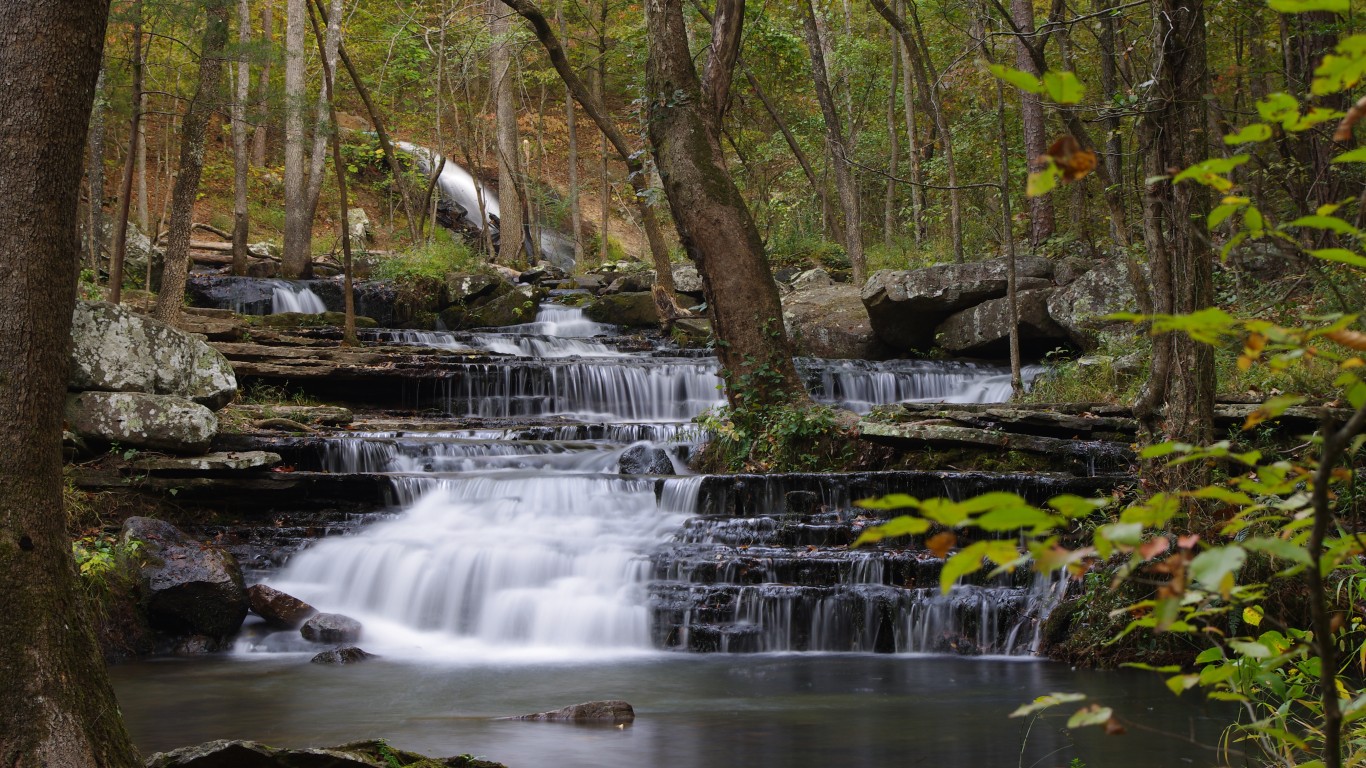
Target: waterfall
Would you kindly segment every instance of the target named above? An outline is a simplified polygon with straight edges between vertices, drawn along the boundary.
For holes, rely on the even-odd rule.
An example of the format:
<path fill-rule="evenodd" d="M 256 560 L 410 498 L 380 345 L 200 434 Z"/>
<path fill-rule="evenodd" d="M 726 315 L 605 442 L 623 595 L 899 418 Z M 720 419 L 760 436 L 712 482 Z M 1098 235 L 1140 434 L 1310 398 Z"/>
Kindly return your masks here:
<path fill-rule="evenodd" d="M 292 312 L 310 314 L 320 314 L 327 311 L 322 299 L 309 288 L 305 286 L 280 280 L 282 281 L 273 281 L 272 313 Z"/>

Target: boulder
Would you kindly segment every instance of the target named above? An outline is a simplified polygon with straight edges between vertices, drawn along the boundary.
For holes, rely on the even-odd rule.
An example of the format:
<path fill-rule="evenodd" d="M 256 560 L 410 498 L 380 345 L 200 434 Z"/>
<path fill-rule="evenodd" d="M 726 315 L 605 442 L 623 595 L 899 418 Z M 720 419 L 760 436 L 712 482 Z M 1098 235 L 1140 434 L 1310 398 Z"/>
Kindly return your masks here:
<path fill-rule="evenodd" d="M 311 663 L 320 664 L 350 664 L 364 662 L 377 656 L 353 646 L 320 652 L 311 658 Z"/>
<path fill-rule="evenodd" d="M 934 328 L 953 314 L 990 300 L 1004 297 L 1007 290 L 1007 270 L 1004 258 L 979 262 L 943 265 L 907 271 L 880 270 L 870 277 L 861 293 L 872 327 L 880 340 L 900 351 L 925 350 L 934 344 Z M 1053 270 L 1050 261 L 1040 258 L 1019 258 L 1017 262 L 1017 287 L 1023 291 L 1051 286 Z"/>
<path fill-rule="evenodd" d="M 446 275 L 445 284 L 448 304 L 470 304 L 481 298 L 492 296 L 497 288 L 510 287 L 501 277 L 485 274 L 451 273 Z"/>
<path fill-rule="evenodd" d="M 250 741 L 220 740 L 151 755 L 146 761 L 147 768 L 391 768 L 396 765 L 418 765 L 436 768 L 505 768 L 500 764 L 467 755 L 439 759 L 427 757 L 393 747 L 380 741 L 361 741 L 328 748 L 282 749 Z"/>
<path fill-rule="evenodd" d="M 518 279 L 520 283 L 539 284 L 554 282 L 566 279 L 568 275 L 561 269 L 551 264 L 542 263 L 522 272 Z"/>
<path fill-rule="evenodd" d="M 795 275 L 791 281 L 791 287 L 798 291 L 810 288 L 831 286 L 836 283 L 831 276 L 824 269 L 817 268 L 801 272 Z"/>
<path fill-rule="evenodd" d="M 1097 319 L 1114 312 L 1138 312 L 1137 300 L 1128 276 L 1127 265 L 1123 259 L 1112 259 L 1099 262 L 1090 270 L 1069 284 L 1056 289 L 1047 301 L 1047 310 L 1052 319 L 1063 328 L 1072 343 L 1084 350 L 1091 351 L 1099 346 L 1100 336 L 1105 333 L 1126 334 L 1132 335 L 1137 327 L 1129 323 L 1106 323 Z"/>
<path fill-rule="evenodd" d="M 349 237 L 351 245 L 358 249 L 364 249 L 372 238 L 371 222 L 364 208 L 347 208 L 347 224 Z"/>
<path fill-rule="evenodd" d="M 224 406 L 236 396 L 237 384 L 233 369 L 225 358 L 201 339 L 147 317 L 140 316 L 121 306 L 100 302 L 78 302 L 73 315 L 71 366 L 69 388 L 76 391 L 138 392 L 187 398 L 215 410 Z"/>
<path fill-rule="evenodd" d="M 547 290 L 539 286 L 520 285 L 493 299 L 469 308 L 465 327 L 501 327 L 526 323 L 533 321 L 537 313 L 537 307 L 546 296 Z M 441 317 L 446 318 L 446 312 Z"/>
<path fill-rule="evenodd" d="M 954 354 L 984 357 L 1001 357 L 1008 354 L 1010 323 L 1008 299 L 1002 298 L 988 301 L 953 315 L 938 327 L 937 336 L 940 346 Z M 1067 332 L 1052 320 L 1048 313 L 1047 302 L 1054 289 L 1044 288 L 1019 292 L 1017 298 L 1021 347 L 1025 356 L 1038 356 L 1068 342 Z"/>
<path fill-rule="evenodd" d="M 65 419 L 69 430 L 83 438 L 135 448 L 182 454 L 201 454 L 207 451 L 218 430 L 218 420 L 208 408 L 180 397 L 129 392 L 85 392 L 68 396 L 65 411 Z"/>
<path fill-rule="evenodd" d="M 519 716 L 512 719 L 536 721 L 564 721 L 586 723 L 627 724 L 634 722 L 634 710 L 630 704 L 621 700 L 607 700 L 603 701 L 592 701 L 568 706 L 557 710 Z"/>
<path fill-rule="evenodd" d="M 256 584 L 246 589 L 251 612 L 262 618 L 268 626 L 279 629 L 288 630 L 298 629 L 311 617 L 319 613 L 311 605 L 288 594 L 263 584 Z"/>
<path fill-rule="evenodd" d="M 874 332 L 858 288 L 847 284 L 822 284 L 813 280 L 803 288 L 792 292 L 782 298 L 784 321 L 791 336 L 798 354 L 813 357 L 841 359 L 884 359 L 888 350 Z"/>
<path fill-rule="evenodd" d="M 574 282 L 580 288 L 596 294 L 602 292 L 609 282 L 606 276 L 595 273 L 591 273 L 575 277 Z"/>
<path fill-rule="evenodd" d="M 690 295 L 694 298 L 701 298 L 704 291 L 703 284 L 699 273 L 695 265 L 691 263 L 672 264 L 672 272 L 676 292 Z"/>
<path fill-rule="evenodd" d="M 659 311 L 648 288 L 645 292 L 636 292 L 604 294 L 591 304 L 587 305 L 584 310 L 586 316 L 596 322 L 629 327 L 659 326 Z"/>
<path fill-rule="evenodd" d="M 624 274 L 613 279 L 602 293 L 606 294 L 649 292 L 655 281 L 655 271 L 649 270 Z"/>
<path fill-rule="evenodd" d="M 671 475 L 677 473 L 667 452 L 662 449 L 646 444 L 637 444 L 627 449 L 621 456 L 619 460 L 619 470 L 620 474 L 637 475 Z"/>
<path fill-rule="evenodd" d="M 690 347 L 703 347 L 712 342 L 712 330 L 710 320 L 698 317 L 682 318 L 675 321 L 671 333 L 674 340 L 680 345 Z"/>
<path fill-rule="evenodd" d="M 332 643 L 353 643 L 359 639 L 363 629 L 362 625 L 356 620 L 340 614 L 326 613 L 318 613 L 309 618 L 303 625 L 300 631 L 302 637 L 313 642 Z"/>
<path fill-rule="evenodd" d="M 237 632 L 247 614 L 249 602 L 237 561 L 230 553 L 198 541 L 165 521 L 144 517 L 131 517 L 124 523 L 120 536 L 125 547 L 139 541 L 142 564 L 138 574 L 142 606 L 152 627 L 174 634 L 203 635 L 218 641 Z"/>
<path fill-rule="evenodd" d="M 152 244 L 151 238 L 130 222 L 126 237 L 124 267 L 125 283 L 143 284 L 148 273 L 148 261 L 151 260 L 152 289 L 159 288 L 159 281 L 163 265 L 165 249 Z"/>

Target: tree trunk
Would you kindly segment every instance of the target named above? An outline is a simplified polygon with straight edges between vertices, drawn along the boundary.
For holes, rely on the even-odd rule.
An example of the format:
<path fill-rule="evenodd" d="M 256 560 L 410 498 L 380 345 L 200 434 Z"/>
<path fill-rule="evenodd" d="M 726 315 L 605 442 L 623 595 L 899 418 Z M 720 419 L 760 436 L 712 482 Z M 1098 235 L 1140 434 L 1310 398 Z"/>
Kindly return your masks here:
<path fill-rule="evenodd" d="M 270 50 L 262 63 L 259 75 L 254 127 L 252 139 L 252 163 L 258 167 L 265 167 L 267 162 L 267 151 L 270 77 L 275 52 Z M 273 43 L 273 0 L 261 0 L 262 39 L 268 49 Z"/>
<path fill-rule="evenodd" d="M 232 274 L 241 276 L 246 274 L 248 254 L 247 247 L 249 224 L 247 206 L 247 181 L 249 161 L 246 116 L 246 110 L 250 88 L 249 48 L 251 41 L 251 16 L 248 0 L 238 0 L 239 20 L 239 41 L 241 49 L 237 58 L 236 91 L 231 110 L 234 165 L 234 224 L 232 234 L 233 253 Z"/>
<path fill-rule="evenodd" d="M 296 279 L 311 277 L 312 267 L 309 249 L 311 227 L 304 150 L 305 131 L 304 116 L 306 97 L 304 58 L 306 0 L 286 0 L 285 71 L 285 115 L 284 186 L 285 225 L 282 273 L 285 278 Z"/>
<path fill-rule="evenodd" d="M 916 122 L 916 109 L 912 83 L 913 76 L 909 50 L 893 29 L 893 38 L 898 41 L 896 46 L 900 55 L 902 97 L 907 139 L 906 149 L 911 177 L 911 212 L 913 237 L 915 245 L 920 246 L 925 236 L 923 176 Z"/>
<path fill-rule="evenodd" d="M 744 0 L 719 0 L 703 80 L 699 81 L 686 40 L 681 0 L 648 0 L 645 4 L 648 36 L 647 87 L 649 137 L 682 244 L 699 268 L 716 338 L 728 400 L 734 408 L 806 401 L 808 397 L 796 372 L 777 292 L 757 228 L 727 168 L 719 139 L 720 113 L 725 102 L 744 13 Z"/>
<path fill-rule="evenodd" d="M 109 4 L 100 0 L 8 0 L 0 5 L 0 81 L 6 84 L 4 110 L 0 110 L 0 163 L 6 179 L 0 186 L 0 322 L 0 356 L 5 362 L 0 378 L 0 582 L 5 588 L 4 621 L 0 621 L 0 678 L 7 688 L 0 698 L 0 765 L 12 768 L 135 768 L 142 765 L 122 722 L 76 578 L 62 500 L 61 431 L 69 361 L 71 320 L 81 253 L 78 231 L 81 165 L 73 161 L 85 147 Z"/>
<path fill-rule="evenodd" d="M 845 247 L 851 262 L 853 285 L 862 286 L 866 278 L 866 269 L 862 243 L 860 206 L 858 194 L 850 168 L 848 147 L 827 78 L 823 44 L 814 9 L 810 0 L 801 0 L 799 10 L 803 15 L 803 27 L 810 58 L 812 76 L 824 119 L 826 140 L 844 221 Z"/>
<path fill-rule="evenodd" d="M 900 149 L 898 137 L 897 114 L 897 93 L 899 86 L 899 56 L 892 55 L 886 114 L 886 125 L 888 133 L 889 154 L 888 161 L 888 175 L 884 197 L 883 224 L 883 246 L 891 250 L 894 240 L 897 208 L 896 203 L 896 179 L 899 169 Z M 891 50 L 896 51 L 899 46 L 895 31 L 889 29 Z"/>
<path fill-rule="evenodd" d="M 307 235 L 307 251 L 312 252 L 312 224 L 315 220 L 325 178 L 325 172 L 330 136 L 337 128 L 331 117 L 325 89 L 320 86 L 316 105 L 312 148 L 309 157 L 309 171 L 307 179 L 307 219 L 310 225 L 304 230 Z M 325 15 L 327 19 L 322 52 L 324 69 L 328 71 L 335 70 L 338 54 L 342 5 L 341 0 L 331 0 L 329 13 Z"/>
<path fill-rule="evenodd" d="M 1145 176 L 1163 177 L 1173 168 L 1185 168 L 1205 158 L 1207 69 L 1205 23 L 1202 0 L 1159 0 L 1153 5 L 1154 79 L 1152 97 L 1140 120 L 1141 156 L 1145 158 Z M 1203 224 L 1210 206 L 1208 188 L 1193 182 L 1176 184 L 1161 180 L 1148 186 L 1144 201 L 1144 237 L 1151 273 L 1153 310 L 1162 314 L 1190 313 L 1213 305 L 1212 258 Z M 1154 336 L 1151 375 L 1134 408 L 1150 442 L 1173 440 L 1200 445 L 1212 440 L 1214 377 L 1212 348 L 1178 332 Z M 1204 485 L 1209 471 L 1200 461 L 1177 466 L 1153 467 L 1157 487 L 1176 491 Z"/>
<path fill-rule="evenodd" d="M 105 138 L 105 115 L 107 103 L 104 85 L 106 78 L 105 71 L 102 66 L 97 79 L 95 97 L 93 104 L 89 134 L 86 173 L 89 192 L 88 221 L 87 231 L 88 267 L 98 279 L 103 243 L 103 221 Z"/>
<path fill-rule="evenodd" d="M 137 217 L 139 229 L 145 234 L 150 228 L 149 197 L 147 183 L 147 155 L 146 120 L 140 120 L 138 125 L 136 145 L 137 203 Z M 146 116 L 148 107 L 148 94 L 139 86 L 140 96 L 136 110 Z M 141 47 L 136 54 L 137 63 L 140 68 L 146 60 Z"/>
<path fill-rule="evenodd" d="M 516 84 L 512 77 L 513 47 L 509 40 L 511 30 L 507 16 L 499 0 L 488 0 L 491 19 L 490 31 L 493 41 L 489 52 L 493 94 L 496 114 L 496 150 L 499 180 L 498 197 L 500 210 L 498 262 L 505 264 L 524 261 L 523 253 L 525 217 L 521 201 L 523 197 L 521 171 Z"/>
<path fill-rule="evenodd" d="M 1043 103 L 1040 95 L 1021 91 L 1021 111 L 1026 159 L 1031 170 L 1039 170 L 1045 163 L 1043 159 L 1047 152 L 1048 142 Z M 1033 35 L 1035 28 L 1032 0 L 1011 0 L 1010 9 L 1015 29 L 1016 67 L 1036 77 L 1041 77 L 1042 73 L 1029 49 L 1032 38 L 1027 38 L 1023 35 Z M 1030 237 L 1032 245 L 1037 246 L 1054 234 L 1054 211 L 1051 195 L 1040 195 L 1029 199 Z"/>
<path fill-rule="evenodd" d="M 134 42 L 131 69 L 132 80 L 130 98 L 130 144 L 123 171 L 120 188 L 119 207 L 115 223 L 114 241 L 111 256 L 108 300 L 115 304 L 120 303 L 124 272 L 129 215 L 132 193 L 132 180 L 135 167 L 140 164 L 145 172 L 145 135 L 142 124 L 142 114 L 146 96 L 143 89 L 142 30 L 142 0 L 134 0 L 131 9 Z M 145 177 L 140 204 L 145 218 Z"/>
<path fill-rule="evenodd" d="M 352 250 L 351 251 L 346 172 L 346 163 L 341 152 L 339 135 L 335 130 L 331 136 L 331 147 L 339 200 L 339 218 L 340 238 L 343 257 L 343 274 L 344 320 L 342 346 L 353 347 L 359 345 L 356 332 Z M 323 70 L 323 94 L 328 107 L 329 119 L 332 125 L 337 125 L 335 106 L 335 55 L 329 58 L 329 53 L 335 54 L 336 45 L 329 52 L 327 42 L 338 40 L 339 32 L 334 33 L 330 23 L 326 35 L 320 35 L 319 25 L 310 5 L 310 20 L 319 45 Z M 339 3 L 334 2 L 331 19 L 340 20 Z"/>
<path fill-rule="evenodd" d="M 570 206 L 570 229 L 573 242 L 574 261 L 576 265 L 581 264 L 583 259 L 582 214 L 579 197 L 578 158 L 578 136 L 576 120 L 576 108 L 571 89 L 566 84 L 565 95 L 567 142 L 568 199 Z M 564 0 L 557 0 L 556 21 L 561 41 L 567 39 L 567 26 L 564 15 Z"/>
<path fill-rule="evenodd" d="M 206 6 L 206 26 L 199 57 L 198 82 L 182 123 L 180 162 L 179 169 L 172 195 L 161 289 L 153 313 L 157 319 L 173 326 L 177 321 L 184 296 L 193 213 L 203 166 L 206 130 L 209 120 L 221 104 L 223 57 L 228 37 L 231 0 L 211 0 Z"/>
<path fill-rule="evenodd" d="M 600 204 L 600 226 L 599 259 L 600 263 L 607 263 L 610 258 L 610 239 L 609 235 L 611 190 L 608 172 L 607 155 L 608 136 L 604 131 L 600 138 L 599 162 L 599 176 L 601 193 Z M 602 0 L 599 6 L 598 31 L 598 52 L 595 85 L 595 97 L 600 103 L 605 99 L 606 59 L 608 49 L 607 26 L 609 10 L 609 0 Z"/>

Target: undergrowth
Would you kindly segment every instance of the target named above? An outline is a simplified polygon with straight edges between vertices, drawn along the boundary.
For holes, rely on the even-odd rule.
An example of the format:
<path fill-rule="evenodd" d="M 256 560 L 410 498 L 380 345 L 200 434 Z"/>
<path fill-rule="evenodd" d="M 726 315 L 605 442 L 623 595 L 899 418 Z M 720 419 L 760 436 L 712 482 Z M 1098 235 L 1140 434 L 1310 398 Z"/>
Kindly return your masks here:
<path fill-rule="evenodd" d="M 855 459 L 855 440 L 840 423 L 839 411 L 827 405 L 777 405 L 736 409 L 724 407 L 711 410 L 694 419 L 708 440 L 697 460 L 697 468 L 704 472 L 792 472 L 833 471 L 845 468 Z"/>

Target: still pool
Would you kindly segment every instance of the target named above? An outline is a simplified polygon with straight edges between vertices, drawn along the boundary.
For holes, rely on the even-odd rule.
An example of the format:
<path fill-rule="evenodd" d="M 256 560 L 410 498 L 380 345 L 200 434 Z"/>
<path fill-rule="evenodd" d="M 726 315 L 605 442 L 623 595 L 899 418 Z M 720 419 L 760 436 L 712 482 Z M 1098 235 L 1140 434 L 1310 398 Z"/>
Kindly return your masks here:
<path fill-rule="evenodd" d="M 1251 762 L 1216 749 L 1230 710 L 1206 706 L 1193 693 L 1177 699 L 1150 673 L 1080 671 L 1045 661 L 929 656 L 819 655 L 693 655 L 654 653 L 572 662 L 533 659 L 442 661 L 384 658 L 342 667 L 309 664 L 307 654 L 238 654 L 216 658 L 148 661 L 118 665 L 111 670 L 123 713 L 136 741 L 145 754 L 215 739 L 250 739 L 287 747 L 328 746 L 364 738 L 383 738 L 398 747 L 432 755 L 474 754 L 518 768 L 713 768 L 717 766 L 919 766 L 1136 768 L 1241 765 Z M 1068 730 L 1065 723 L 1075 704 L 1034 719 L 1007 717 L 1018 705 L 1054 691 L 1077 691 L 1112 708 L 1128 733 L 1107 737 L 1099 728 Z M 498 719 L 590 700 L 624 698 L 636 708 L 636 723 L 622 728 Z"/>

